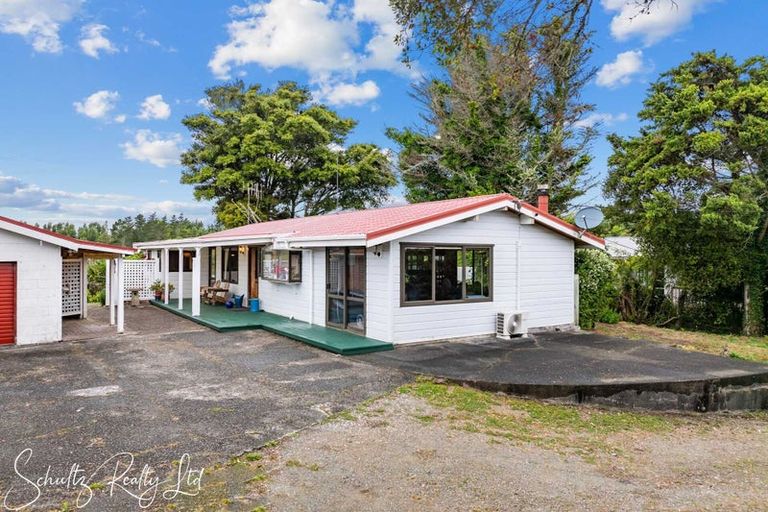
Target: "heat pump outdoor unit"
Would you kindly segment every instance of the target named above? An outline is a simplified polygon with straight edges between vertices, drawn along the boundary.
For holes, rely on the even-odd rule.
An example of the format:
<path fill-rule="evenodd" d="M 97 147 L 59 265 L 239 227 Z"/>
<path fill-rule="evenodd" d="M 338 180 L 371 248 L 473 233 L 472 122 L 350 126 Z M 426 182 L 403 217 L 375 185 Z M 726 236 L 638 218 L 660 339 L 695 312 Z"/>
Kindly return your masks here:
<path fill-rule="evenodd" d="M 509 339 L 513 337 L 519 337 L 525 335 L 526 331 L 523 322 L 523 312 L 513 312 L 503 313 L 499 313 L 497 313 L 496 328 L 496 334 L 497 338 Z"/>

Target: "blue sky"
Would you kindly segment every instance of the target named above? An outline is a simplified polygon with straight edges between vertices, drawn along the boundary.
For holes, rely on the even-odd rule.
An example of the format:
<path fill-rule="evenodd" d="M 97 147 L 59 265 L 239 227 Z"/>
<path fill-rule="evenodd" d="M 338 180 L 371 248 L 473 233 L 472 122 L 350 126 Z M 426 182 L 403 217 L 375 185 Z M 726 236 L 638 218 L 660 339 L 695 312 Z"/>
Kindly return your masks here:
<path fill-rule="evenodd" d="M 398 51 L 390 39 L 397 29 L 385 0 L 267 0 L 259 2 L 203 1 L 0 0 L 0 62 L 3 70 L 0 97 L 0 214 L 32 222 L 109 220 L 141 212 L 180 213 L 210 222 L 210 205 L 194 201 L 191 187 L 179 184 L 178 155 L 190 141 L 180 119 L 205 107 L 198 104 L 205 88 L 235 77 L 272 88 L 279 80 L 292 79 L 309 85 L 319 99 L 360 122 L 350 140 L 373 142 L 390 148 L 384 128 L 408 126 L 418 121 L 418 105 L 408 94 L 417 73 L 398 64 Z M 601 132 L 633 133 L 639 128 L 635 118 L 650 80 L 698 51 L 714 49 L 740 58 L 767 53 L 764 33 L 768 4 L 763 0 L 676 0 L 676 7 L 663 0 L 651 15 L 636 17 L 627 0 L 596 0 L 592 22 L 597 46 L 592 63 L 601 70 L 585 91 L 585 99 L 597 105 L 595 114 L 583 123 L 601 122 Z M 594 176 L 603 177 L 610 150 L 602 135 L 592 147 Z M 586 199 L 600 201 L 597 188 Z"/>

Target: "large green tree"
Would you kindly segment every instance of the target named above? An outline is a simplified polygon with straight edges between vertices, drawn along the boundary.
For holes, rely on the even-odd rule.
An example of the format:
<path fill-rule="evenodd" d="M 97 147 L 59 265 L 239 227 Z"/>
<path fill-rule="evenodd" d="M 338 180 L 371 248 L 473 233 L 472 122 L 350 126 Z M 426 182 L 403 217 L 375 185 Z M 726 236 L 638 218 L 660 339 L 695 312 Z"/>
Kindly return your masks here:
<path fill-rule="evenodd" d="M 193 146 L 182 155 L 182 183 L 195 185 L 195 198 L 216 201 L 214 210 L 219 222 L 227 228 L 245 223 L 326 213 L 338 208 L 351 209 L 380 205 L 388 196 L 388 189 L 397 183 L 387 156 L 378 146 L 371 144 L 352 144 L 345 147 L 346 138 L 356 124 L 354 120 L 342 117 L 323 105 L 311 102 L 311 94 L 307 89 L 291 82 L 282 83 L 274 90 L 264 90 L 258 85 L 246 86 L 241 82 L 213 87 L 207 90 L 208 111 L 187 117 L 182 121 L 192 134 Z"/>
<path fill-rule="evenodd" d="M 768 59 L 755 56 L 740 63 L 731 57 L 710 52 L 695 54 L 692 59 L 665 73 L 652 85 L 638 118 L 645 122 L 638 135 L 624 138 L 613 134 L 609 139 L 615 151 L 609 160 L 610 172 L 604 188 L 605 195 L 615 201 L 613 212 L 641 241 L 646 253 L 668 269 L 682 288 L 707 293 L 719 288 L 743 286 L 744 331 L 747 335 L 762 332 L 766 271 L 766 233 L 768 229 Z"/>
<path fill-rule="evenodd" d="M 400 130 L 390 129 L 387 134 L 401 146 L 399 166 L 409 199 L 417 201 L 501 192 L 507 192 L 532 201 L 539 185 L 546 184 L 550 187 L 552 209 L 559 214 L 588 187 L 584 175 L 590 162 L 588 144 L 596 132 L 578 122 L 593 108 L 579 99 L 583 88 L 595 71 L 587 62 L 591 53 L 590 33 L 587 28 L 591 3 L 587 0 L 569 0 L 562 2 L 502 2 L 496 1 L 458 2 L 449 0 L 419 3 L 394 1 L 399 20 L 415 35 L 401 41 L 407 48 L 431 48 L 440 64 L 441 74 L 419 86 L 415 94 L 424 107 L 424 126 Z"/>

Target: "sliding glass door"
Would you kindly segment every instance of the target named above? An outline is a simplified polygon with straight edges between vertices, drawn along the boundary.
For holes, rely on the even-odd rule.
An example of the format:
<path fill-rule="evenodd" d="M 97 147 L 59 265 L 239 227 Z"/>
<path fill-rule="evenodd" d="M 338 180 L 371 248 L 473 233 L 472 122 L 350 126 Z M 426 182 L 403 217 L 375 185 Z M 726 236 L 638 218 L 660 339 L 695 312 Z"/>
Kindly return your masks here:
<path fill-rule="evenodd" d="M 327 292 L 327 322 L 329 326 L 350 330 L 360 333 L 365 333 L 365 321 L 366 269 L 365 248 L 359 247 L 327 248 L 326 288 Z"/>

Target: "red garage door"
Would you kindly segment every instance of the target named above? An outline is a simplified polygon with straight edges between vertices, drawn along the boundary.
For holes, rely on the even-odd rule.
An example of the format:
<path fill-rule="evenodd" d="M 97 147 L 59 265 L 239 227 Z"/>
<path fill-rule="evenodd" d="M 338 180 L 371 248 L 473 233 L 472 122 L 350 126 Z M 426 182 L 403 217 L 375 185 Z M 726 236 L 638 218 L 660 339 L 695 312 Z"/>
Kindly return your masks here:
<path fill-rule="evenodd" d="M 0 344 L 11 344 L 15 342 L 16 334 L 16 263 L 0 263 Z"/>

